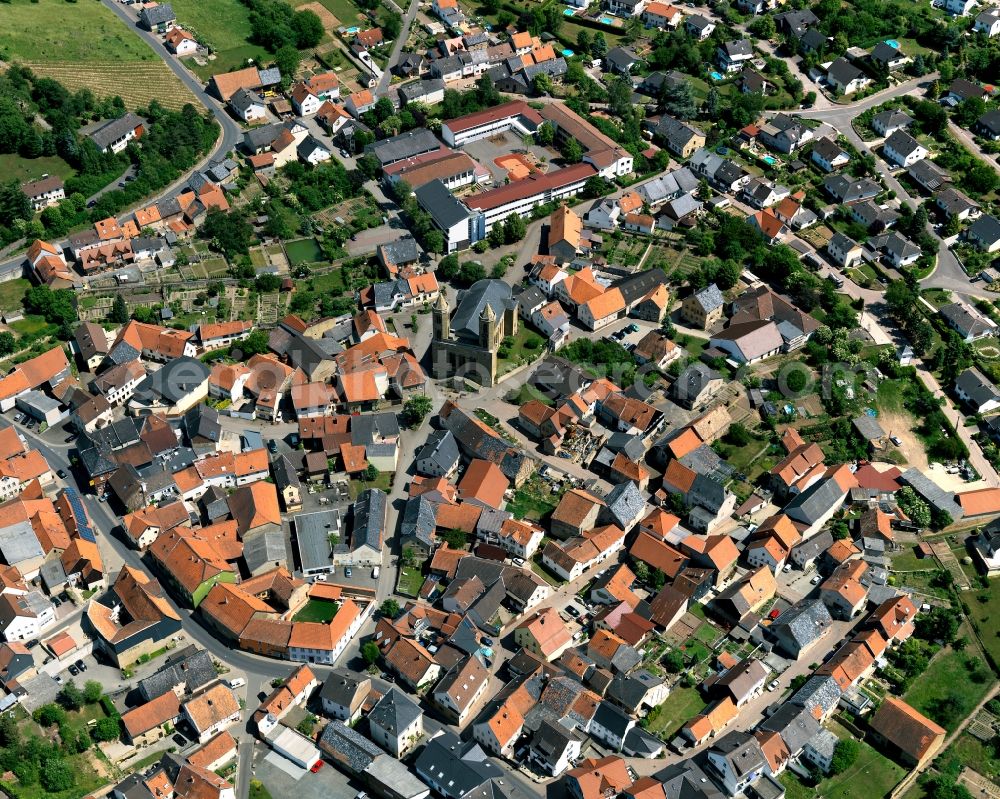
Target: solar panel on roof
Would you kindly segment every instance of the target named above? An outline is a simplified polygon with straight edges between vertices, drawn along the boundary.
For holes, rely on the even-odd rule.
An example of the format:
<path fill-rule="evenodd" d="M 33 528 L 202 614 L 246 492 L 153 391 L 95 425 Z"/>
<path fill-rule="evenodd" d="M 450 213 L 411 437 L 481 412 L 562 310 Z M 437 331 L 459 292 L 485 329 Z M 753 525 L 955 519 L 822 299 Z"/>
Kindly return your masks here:
<path fill-rule="evenodd" d="M 90 525 L 82 502 L 82 498 L 74 488 L 68 487 L 64 491 L 68 502 L 75 517 L 79 534 L 82 539 L 92 543 L 96 543 L 96 537 L 94 532 Z"/>

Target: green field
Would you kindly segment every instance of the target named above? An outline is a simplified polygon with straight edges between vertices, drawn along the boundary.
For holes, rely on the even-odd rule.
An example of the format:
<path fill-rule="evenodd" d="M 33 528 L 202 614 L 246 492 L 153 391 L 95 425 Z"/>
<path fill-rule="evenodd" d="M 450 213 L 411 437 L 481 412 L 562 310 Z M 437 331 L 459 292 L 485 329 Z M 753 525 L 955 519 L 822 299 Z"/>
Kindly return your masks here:
<path fill-rule="evenodd" d="M 326 623 L 333 619 L 339 609 L 339 604 L 333 601 L 317 599 L 310 599 L 294 617 L 292 621 L 301 622 L 313 622 Z"/>
<path fill-rule="evenodd" d="M 0 154 L 0 174 L 8 180 L 13 179 L 21 183 L 40 179 L 45 174 L 62 177 L 66 179 L 75 175 L 75 170 L 61 158 L 57 156 L 41 157 L 34 159 L 26 159 L 16 154 Z M 0 6 L 0 17 L 4 7 Z"/>
<path fill-rule="evenodd" d="M 197 35 L 199 41 L 217 51 L 224 51 L 246 45 L 251 33 L 248 7 L 236 0 L 214 0 L 210 3 L 198 2 L 198 0 L 178 0 L 172 5 L 180 25 L 186 30 Z"/>
<path fill-rule="evenodd" d="M 970 713 L 989 688 L 990 678 L 980 682 L 972 681 L 965 657 L 975 655 L 971 648 L 965 652 L 958 652 L 946 647 L 932 659 L 928 667 L 912 684 L 903 698 L 906 702 L 938 723 L 950 732 Z M 988 668 L 984 662 L 981 669 L 988 675 Z"/>
<path fill-rule="evenodd" d="M 358 7 L 348 0 L 319 0 L 320 4 L 336 16 L 345 27 L 349 27 L 359 22 L 361 16 Z M 309 2 L 311 0 L 300 0 L 293 4 L 297 7 Z"/>
<path fill-rule="evenodd" d="M 559 496 L 551 493 L 548 483 L 534 474 L 530 479 L 517 489 L 512 500 L 508 503 L 507 508 L 517 519 L 541 520 L 551 515 L 559 501 Z"/>
<path fill-rule="evenodd" d="M 13 0 L 9 3 L 0 4 L 0 29 L 4 32 L 0 43 L 0 59 L 28 61 L 40 60 L 69 62 L 84 64 L 93 61 L 149 61 L 155 58 L 153 51 L 106 7 L 95 0 L 88 0 L 70 5 L 63 0 Z"/>
<path fill-rule="evenodd" d="M 416 597 L 423 583 L 423 577 L 419 569 L 408 567 L 401 567 L 398 581 L 397 590 L 404 595 L 409 596 Z"/>
<path fill-rule="evenodd" d="M 0 283 L 0 310 L 5 311 L 16 310 L 22 308 L 22 300 L 25 294 L 31 287 L 31 283 L 27 279 L 21 278 Z"/>
<path fill-rule="evenodd" d="M 861 750 L 855 763 L 841 774 L 822 780 L 814 789 L 805 785 L 790 771 L 785 771 L 778 779 L 785 786 L 787 799 L 807 799 L 817 795 L 827 799 L 877 799 L 888 795 L 903 777 L 906 771 L 903 767 L 886 758 L 865 742 L 860 742 Z"/>
<path fill-rule="evenodd" d="M 972 590 L 962 594 L 962 600 L 969 606 L 969 617 L 977 632 L 984 646 L 994 661 L 1000 663 L 1000 591 L 995 590 L 995 585 L 991 585 L 991 589 Z"/>

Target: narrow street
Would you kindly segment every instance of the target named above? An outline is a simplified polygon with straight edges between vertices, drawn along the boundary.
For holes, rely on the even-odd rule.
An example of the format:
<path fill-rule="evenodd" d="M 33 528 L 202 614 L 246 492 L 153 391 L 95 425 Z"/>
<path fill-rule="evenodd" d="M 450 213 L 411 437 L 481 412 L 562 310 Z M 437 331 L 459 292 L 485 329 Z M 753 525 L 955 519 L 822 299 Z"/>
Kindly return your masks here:
<path fill-rule="evenodd" d="M 411 0 L 403 19 L 401 31 L 395 42 L 384 71 L 374 92 L 376 98 L 384 96 L 390 84 L 392 73 L 392 67 L 396 65 L 403 47 L 408 39 L 410 28 L 415 18 L 420 5 L 419 0 Z"/>

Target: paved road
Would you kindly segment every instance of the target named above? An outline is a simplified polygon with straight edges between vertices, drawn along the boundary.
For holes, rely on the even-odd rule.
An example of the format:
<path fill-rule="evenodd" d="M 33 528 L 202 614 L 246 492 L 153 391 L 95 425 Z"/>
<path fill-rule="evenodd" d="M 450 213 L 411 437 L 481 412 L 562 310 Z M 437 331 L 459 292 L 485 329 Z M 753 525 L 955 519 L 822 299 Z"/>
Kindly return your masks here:
<path fill-rule="evenodd" d="M 401 30 L 395 42 L 384 71 L 375 90 L 376 98 L 383 96 L 389 86 L 392 74 L 391 69 L 397 63 L 403 47 L 408 39 L 409 31 L 419 8 L 419 0 L 412 0 L 403 18 Z"/>

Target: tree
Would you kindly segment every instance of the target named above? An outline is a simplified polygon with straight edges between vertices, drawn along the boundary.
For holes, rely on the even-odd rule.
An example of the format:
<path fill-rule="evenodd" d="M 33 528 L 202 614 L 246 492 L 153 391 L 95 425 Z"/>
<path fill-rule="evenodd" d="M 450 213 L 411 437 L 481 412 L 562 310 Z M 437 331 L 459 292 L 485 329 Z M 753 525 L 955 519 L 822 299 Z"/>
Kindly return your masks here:
<path fill-rule="evenodd" d="M 510 244 L 515 243 L 523 239 L 526 234 L 526 224 L 523 218 L 517 213 L 513 213 L 507 217 L 503 224 L 504 236 L 504 244 Z"/>
<path fill-rule="evenodd" d="M 75 779 L 73 768 L 62 758 L 53 757 L 48 759 L 41 768 L 40 781 L 43 788 L 50 793 L 54 793 L 67 790 L 73 786 Z"/>
<path fill-rule="evenodd" d="M 308 49 L 317 46 L 320 42 L 325 32 L 322 21 L 315 12 L 308 10 L 296 11 L 291 21 L 291 27 L 295 34 L 295 44 L 300 49 Z"/>
<path fill-rule="evenodd" d="M 54 703 L 49 703 L 42 706 L 35 711 L 33 715 L 34 720 L 43 727 L 58 725 L 64 723 L 66 718 L 66 714 L 62 707 Z"/>
<path fill-rule="evenodd" d="M 703 109 L 706 117 L 710 119 L 717 119 L 722 109 L 722 103 L 721 96 L 717 88 L 713 86 L 710 89 L 706 98 L 705 104 Z"/>
<path fill-rule="evenodd" d="M 608 48 L 607 42 L 603 32 L 599 31 L 593 37 L 590 49 L 591 54 L 595 59 L 602 58 L 606 55 Z"/>
<path fill-rule="evenodd" d="M 24 295 L 23 303 L 27 311 L 43 316 L 49 323 L 63 325 L 73 323 L 78 317 L 75 296 L 71 290 L 63 289 L 52 290 L 47 286 L 41 285 L 32 288 Z"/>
<path fill-rule="evenodd" d="M 940 641 L 949 645 L 957 635 L 959 619 L 956 613 L 951 608 L 934 607 L 929 612 L 918 617 L 915 622 L 915 633 L 919 638 L 929 641 Z"/>
<path fill-rule="evenodd" d="M 370 482 L 378 479 L 380 473 L 378 469 L 373 465 L 369 464 L 366 468 L 363 473 L 363 479 Z"/>
<path fill-rule="evenodd" d="M 633 571 L 636 576 L 637 581 L 641 583 L 647 583 L 650 574 L 649 567 L 644 561 L 636 561 L 633 567 Z"/>
<path fill-rule="evenodd" d="M 248 220 L 245 212 L 241 210 L 231 211 L 227 213 L 216 209 L 208 210 L 205 220 L 199 232 L 202 237 L 211 241 L 213 246 L 228 258 L 235 260 L 237 255 L 248 255 L 250 243 L 253 239 L 253 229 Z"/>
<path fill-rule="evenodd" d="M 255 282 L 255 289 L 260 293 L 271 293 L 279 290 L 281 286 L 281 278 L 275 274 L 265 273 L 256 277 Z"/>
<path fill-rule="evenodd" d="M 451 549 L 465 549 L 466 545 L 468 541 L 466 533 L 460 529 L 449 529 L 441 536 Z"/>
<path fill-rule="evenodd" d="M 120 735 L 119 718 L 106 717 L 98 720 L 92 731 L 92 735 L 94 739 L 100 742 L 106 742 L 116 740 Z"/>
<path fill-rule="evenodd" d="M 0 747 L 11 749 L 17 749 L 20 744 L 20 734 L 16 721 L 7 714 L 3 714 L 0 718 Z"/>
<path fill-rule="evenodd" d="M 574 164 L 582 161 L 583 153 L 582 147 L 578 141 L 572 137 L 566 139 L 561 152 L 565 160 L 569 163 Z"/>
<path fill-rule="evenodd" d="M 541 124 L 536 130 L 534 137 L 536 142 L 542 146 L 549 146 L 553 143 L 554 137 L 554 130 L 552 125 L 546 121 Z"/>
<path fill-rule="evenodd" d="M 129 320 L 129 315 L 127 305 L 122 294 L 117 294 L 114 299 L 111 311 L 108 317 L 110 321 L 120 324 L 126 324 Z"/>
<path fill-rule="evenodd" d="M 834 753 L 831 759 L 831 774 L 841 774 L 854 764 L 860 752 L 860 744 L 854 738 L 846 738 L 838 741 L 835 746 Z"/>
<path fill-rule="evenodd" d="M 101 683 L 95 680 L 89 680 L 85 682 L 83 690 L 83 699 L 85 703 L 90 704 L 97 703 L 101 699 L 103 692 Z"/>
<path fill-rule="evenodd" d="M 905 486 L 896 493 L 897 503 L 910 520 L 921 527 L 925 528 L 930 526 L 930 512 L 929 507 L 925 501 L 915 493 L 913 489 L 909 486 Z"/>
<path fill-rule="evenodd" d="M 684 667 L 684 659 L 679 650 L 673 649 L 665 655 L 662 662 L 668 673 L 675 674 L 680 673 Z"/>
<path fill-rule="evenodd" d="M 581 29 L 578 34 L 576 39 L 577 51 L 581 53 L 587 53 L 591 51 L 592 41 L 590 35 L 586 29 Z"/>
<path fill-rule="evenodd" d="M 667 85 L 663 93 L 663 104 L 666 111 L 671 115 L 682 120 L 691 120 L 697 116 L 698 110 L 690 84 L 686 81 L 679 81 Z"/>
<path fill-rule="evenodd" d="M 404 423 L 409 427 L 415 427 L 421 424 L 426 416 L 429 414 L 433 406 L 431 398 L 423 394 L 416 394 L 405 400 L 402 414 Z"/>
<path fill-rule="evenodd" d="M 538 72 L 533 79 L 533 89 L 536 95 L 541 96 L 545 96 L 552 92 L 553 86 L 551 80 L 548 75 L 543 72 Z"/>
<path fill-rule="evenodd" d="M 383 601 L 378 611 L 383 618 L 393 619 L 400 613 L 400 605 L 394 598 L 388 598 Z"/>
<path fill-rule="evenodd" d="M 733 423 L 727 432 L 725 437 L 727 442 L 734 446 L 741 447 L 749 443 L 752 439 L 751 434 L 743 424 L 739 423 Z"/>
<path fill-rule="evenodd" d="M 268 341 L 269 337 L 267 331 L 260 329 L 253 331 L 247 336 L 239 342 L 234 345 L 234 350 L 238 349 L 242 354 L 243 360 L 248 359 L 255 355 L 263 354 L 268 351 L 269 347 Z"/>
<path fill-rule="evenodd" d="M 299 68 L 301 57 L 299 50 L 294 46 L 289 44 L 282 47 L 277 50 L 274 55 L 274 64 L 280 70 L 282 77 L 282 81 L 286 86 L 291 84 Z"/>
<path fill-rule="evenodd" d="M 374 665 L 378 660 L 381 654 L 379 647 L 375 642 L 369 641 L 362 645 L 361 650 L 361 654 L 363 658 L 368 665 Z"/>
<path fill-rule="evenodd" d="M 83 704 L 83 694 L 72 679 L 63 686 L 63 687 L 57 696 L 57 700 L 61 706 L 69 710 L 78 710 Z"/>

